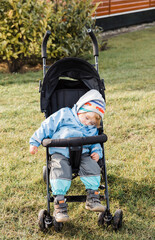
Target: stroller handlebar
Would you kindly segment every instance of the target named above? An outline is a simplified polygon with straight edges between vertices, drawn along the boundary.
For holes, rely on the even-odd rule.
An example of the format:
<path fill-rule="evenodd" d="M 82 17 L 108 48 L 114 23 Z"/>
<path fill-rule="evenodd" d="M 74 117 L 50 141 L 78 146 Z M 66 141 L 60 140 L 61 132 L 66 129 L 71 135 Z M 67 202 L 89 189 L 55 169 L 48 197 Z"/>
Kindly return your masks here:
<path fill-rule="evenodd" d="M 88 30 L 87 28 L 87 32 L 91 38 L 93 43 L 93 52 L 94 56 L 99 56 L 98 45 L 98 43 L 95 35 L 93 31 L 91 31 L 93 30 L 89 28 Z M 46 49 L 48 39 L 51 34 L 51 31 L 47 30 L 45 34 L 42 42 L 42 49 L 41 47 L 42 53 L 42 58 L 47 58 Z"/>
<path fill-rule="evenodd" d="M 94 58 L 95 56 L 98 57 L 99 56 L 98 45 L 98 43 L 95 35 L 93 31 L 91 30 L 93 29 L 87 29 L 87 32 L 91 38 L 93 43 L 93 50 Z"/>
<path fill-rule="evenodd" d="M 76 137 L 64 139 L 43 139 L 42 144 L 45 147 L 73 147 L 85 145 L 89 144 L 102 143 L 103 143 L 107 141 L 107 135 L 103 134 L 100 134 L 102 135 L 87 137 Z"/>
<path fill-rule="evenodd" d="M 51 34 L 51 31 L 48 30 L 48 32 L 47 30 L 44 36 L 42 44 L 42 49 L 41 47 L 42 51 L 42 58 L 47 58 L 46 49 L 48 39 Z"/>

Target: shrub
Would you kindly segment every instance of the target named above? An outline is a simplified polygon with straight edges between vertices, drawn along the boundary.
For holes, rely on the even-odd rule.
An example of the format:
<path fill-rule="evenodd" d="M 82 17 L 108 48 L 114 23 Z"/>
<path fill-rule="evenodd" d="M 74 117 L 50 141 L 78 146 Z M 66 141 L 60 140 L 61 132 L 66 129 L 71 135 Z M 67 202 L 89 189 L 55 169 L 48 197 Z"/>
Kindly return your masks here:
<path fill-rule="evenodd" d="M 46 18 L 42 16 L 43 10 L 46 6 L 45 2 L 38 0 L 1 0 L 0 5 L 0 30 L 1 28 L 0 37 L 0 54 L 3 60 L 7 61 L 10 72 L 14 72 L 18 71 L 25 62 L 27 58 L 35 56 L 35 59 L 40 53 L 40 48 L 42 36 L 45 31 L 46 27 Z"/>
<path fill-rule="evenodd" d="M 82 0 L 84 1 L 76 0 L 71 1 L 63 0 L 59 4 L 51 5 L 50 13 L 51 13 L 48 19 L 48 29 L 53 33 L 49 40 L 49 52 L 48 50 L 49 56 L 53 59 L 58 59 L 67 56 L 74 56 L 78 57 L 84 54 L 90 50 L 91 41 L 85 30 L 85 26 L 90 27 L 94 27 L 95 23 L 91 18 L 92 14 L 95 9 L 92 5 L 92 0 Z"/>
<path fill-rule="evenodd" d="M 46 30 L 51 30 L 52 33 L 48 43 L 48 55 L 52 61 L 52 62 L 63 57 L 70 56 L 74 56 L 78 57 L 83 55 L 90 50 L 91 41 L 84 30 L 84 26 L 94 26 L 94 22 L 91 17 L 92 14 L 95 8 L 91 4 L 92 0 L 71 0 L 73 1 L 65 0 L 58 1 L 42 0 L 1 0 L 0 3 L 0 55 L 2 60 L 7 62 L 10 72 L 15 72 L 19 71 L 23 64 L 29 61 L 34 64 L 38 62 L 40 58 L 42 40 Z"/>

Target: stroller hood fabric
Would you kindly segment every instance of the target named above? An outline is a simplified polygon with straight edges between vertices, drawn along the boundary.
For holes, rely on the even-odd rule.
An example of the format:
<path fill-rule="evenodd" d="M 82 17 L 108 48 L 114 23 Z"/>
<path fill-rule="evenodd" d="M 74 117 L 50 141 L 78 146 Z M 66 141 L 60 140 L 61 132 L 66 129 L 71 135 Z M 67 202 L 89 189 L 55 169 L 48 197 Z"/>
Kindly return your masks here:
<path fill-rule="evenodd" d="M 42 87 L 41 92 L 41 97 L 40 101 L 41 105 L 41 110 L 42 112 L 46 112 L 51 97 L 54 92 L 57 85 L 60 77 L 67 77 L 71 78 L 76 79 L 83 82 L 88 89 L 94 89 L 98 90 L 104 97 L 104 90 L 98 73 L 94 67 L 89 63 L 81 59 L 75 58 L 65 58 L 58 61 L 51 66 L 45 76 Z"/>

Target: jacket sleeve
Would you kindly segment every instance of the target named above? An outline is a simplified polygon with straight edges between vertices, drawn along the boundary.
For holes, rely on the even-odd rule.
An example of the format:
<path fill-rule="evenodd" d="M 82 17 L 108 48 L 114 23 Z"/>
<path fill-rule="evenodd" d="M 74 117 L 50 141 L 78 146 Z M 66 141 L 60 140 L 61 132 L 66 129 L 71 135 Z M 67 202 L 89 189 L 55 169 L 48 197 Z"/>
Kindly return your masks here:
<path fill-rule="evenodd" d="M 103 156 L 103 151 L 100 143 L 95 143 L 97 144 L 92 144 L 90 147 L 90 154 L 95 153 L 93 152 L 98 153 L 100 160 Z M 94 136 L 98 135 L 98 129 L 95 129 L 93 133 L 93 137 Z"/>
<path fill-rule="evenodd" d="M 52 138 L 52 137 L 56 130 L 60 127 L 62 119 L 65 117 L 66 109 L 64 108 L 65 109 L 61 109 L 47 118 L 47 119 L 43 121 L 40 127 L 40 128 L 37 129 L 30 139 L 29 143 L 32 145 L 39 147 L 41 143 L 42 140 L 46 138 Z"/>
<path fill-rule="evenodd" d="M 98 153 L 100 160 L 103 156 L 103 153 L 101 145 L 98 143 L 96 144 L 92 144 L 90 148 L 91 155 L 93 152 Z"/>

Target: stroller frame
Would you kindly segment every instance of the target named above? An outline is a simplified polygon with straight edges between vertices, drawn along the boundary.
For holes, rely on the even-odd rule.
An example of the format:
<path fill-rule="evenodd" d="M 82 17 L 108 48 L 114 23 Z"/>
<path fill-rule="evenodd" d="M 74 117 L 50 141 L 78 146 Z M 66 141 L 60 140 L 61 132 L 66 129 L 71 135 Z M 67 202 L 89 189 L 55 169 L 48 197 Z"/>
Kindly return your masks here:
<path fill-rule="evenodd" d="M 54 202 L 54 197 L 51 196 L 51 193 L 49 181 L 49 175 L 50 169 L 49 164 L 51 160 L 51 156 L 50 156 L 48 151 L 48 147 L 61 147 L 68 146 L 69 148 L 70 156 L 74 154 L 74 160 L 75 161 L 71 162 L 73 171 L 72 180 L 78 176 L 78 169 L 80 162 L 80 158 L 82 151 L 82 146 L 88 144 L 99 143 L 102 145 L 103 155 L 101 167 L 101 180 L 105 179 L 104 180 L 104 185 L 100 185 L 100 190 L 105 190 L 105 194 L 100 196 L 100 200 L 106 200 L 106 204 L 105 209 L 102 213 L 99 214 L 98 221 L 98 225 L 104 225 L 105 222 L 108 225 L 112 224 L 115 230 L 119 229 L 122 225 L 122 219 L 123 213 L 121 209 L 117 210 L 113 217 L 110 211 L 110 207 L 108 189 L 108 185 L 106 165 L 104 150 L 104 144 L 107 140 L 107 136 L 103 132 L 103 127 L 98 136 L 77 138 L 63 139 L 43 139 L 42 144 L 46 149 L 46 166 L 43 167 L 43 178 L 46 183 L 47 187 L 47 210 L 42 210 L 39 212 L 38 219 L 39 227 L 41 231 L 44 231 L 53 225 L 57 232 L 61 231 L 64 223 L 58 223 L 53 216 L 50 215 L 50 202 Z M 46 64 L 47 53 L 46 52 L 47 42 L 51 33 L 50 31 L 47 31 L 43 39 L 42 46 L 43 71 L 43 78 L 45 78 L 48 67 L 49 68 Z M 98 66 L 98 55 L 99 57 L 98 45 L 96 37 L 91 29 L 87 29 L 87 32 L 91 38 L 93 45 L 93 54 L 95 58 L 95 64 L 94 66 L 97 72 L 99 71 Z M 67 202 L 86 202 L 86 195 L 79 195 L 75 196 L 65 195 Z M 39 82 L 39 91 L 41 94 L 43 85 L 41 79 Z M 103 93 L 105 89 L 104 84 L 104 79 L 102 79 L 102 83 Z M 46 118 L 46 111 L 44 111 Z M 105 99 L 105 94 L 104 97 Z"/>

